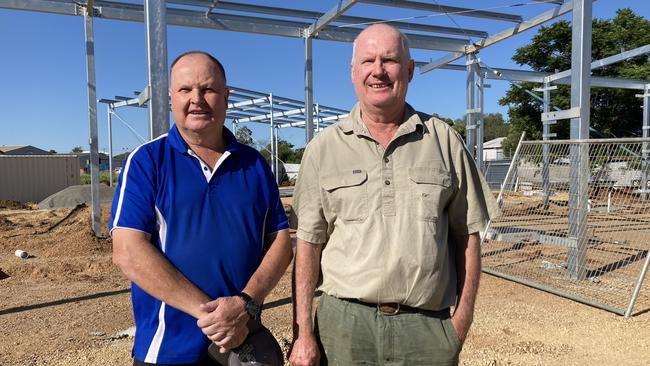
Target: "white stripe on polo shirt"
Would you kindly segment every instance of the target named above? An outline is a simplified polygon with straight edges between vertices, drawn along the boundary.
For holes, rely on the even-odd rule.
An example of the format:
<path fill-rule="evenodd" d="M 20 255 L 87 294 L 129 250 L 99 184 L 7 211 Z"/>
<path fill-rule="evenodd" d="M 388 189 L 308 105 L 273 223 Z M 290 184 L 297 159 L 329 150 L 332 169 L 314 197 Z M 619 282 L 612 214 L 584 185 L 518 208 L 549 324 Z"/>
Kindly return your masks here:
<path fill-rule="evenodd" d="M 157 138 L 147 142 L 140 145 L 128 156 L 127 161 L 122 174 L 122 182 L 121 188 L 119 194 L 118 202 L 114 219 L 111 231 L 117 228 L 118 221 L 120 217 L 122 206 L 124 194 L 127 183 L 128 174 L 132 157 L 133 157 L 138 150 L 145 145 L 150 144 L 157 140 L 168 136 L 167 132 Z"/>

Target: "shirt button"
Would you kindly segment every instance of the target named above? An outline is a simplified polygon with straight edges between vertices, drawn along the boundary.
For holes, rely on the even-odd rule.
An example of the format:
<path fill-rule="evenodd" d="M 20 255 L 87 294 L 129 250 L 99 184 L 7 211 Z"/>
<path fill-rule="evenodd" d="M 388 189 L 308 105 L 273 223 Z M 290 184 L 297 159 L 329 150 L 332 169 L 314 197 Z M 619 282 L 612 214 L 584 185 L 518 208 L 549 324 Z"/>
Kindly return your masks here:
<path fill-rule="evenodd" d="M 390 180 L 385 180 L 384 184 L 385 182 L 385 185 L 390 185 Z"/>
<path fill-rule="evenodd" d="M 384 162 L 387 163 L 389 163 L 389 159 L 387 156 L 385 159 L 384 157 Z"/>
<path fill-rule="evenodd" d="M 206 171 L 209 169 L 207 168 L 209 167 L 205 166 L 202 168 Z"/>

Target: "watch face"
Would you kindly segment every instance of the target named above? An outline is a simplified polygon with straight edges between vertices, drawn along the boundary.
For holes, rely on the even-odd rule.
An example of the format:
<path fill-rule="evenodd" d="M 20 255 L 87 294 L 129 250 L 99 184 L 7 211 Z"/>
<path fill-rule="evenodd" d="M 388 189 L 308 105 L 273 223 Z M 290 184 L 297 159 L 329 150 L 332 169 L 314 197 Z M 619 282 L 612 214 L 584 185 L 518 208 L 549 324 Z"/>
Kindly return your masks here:
<path fill-rule="evenodd" d="M 252 300 L 246 302 L 246 306 L 245 306 L 247 311 L 252 317 L 256 317 L 259 312 L 260 308 L 260 305 L 257 304 Z"/>

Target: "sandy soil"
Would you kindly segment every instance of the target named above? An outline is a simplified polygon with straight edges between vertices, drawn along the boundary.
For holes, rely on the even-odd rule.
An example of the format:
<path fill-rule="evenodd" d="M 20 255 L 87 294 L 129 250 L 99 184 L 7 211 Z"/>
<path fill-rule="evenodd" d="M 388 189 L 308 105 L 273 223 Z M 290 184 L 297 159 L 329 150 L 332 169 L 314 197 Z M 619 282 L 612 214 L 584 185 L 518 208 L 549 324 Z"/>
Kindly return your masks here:
<path fill-rule="evenodd" d="M 110 261 L 110 240 L 95 238 L 90 232 L 90 209 L 33 210 L 23 205 L 0 202 L 0 365 L 129 365 L 132 337 L 121 333 L 132 325 L 129 284 Z M 484 274 L 482 281 L 473 328 L 461 354 L 461 365 L 650 365 L 650 311 L 629 319 Z M 268 300 L 263 319 L 286 350 L 291 339 L 290 276 L 288 272 Z M 31 257 L 22 260 L 14 255 L 16 248 L 30 252 Z"/>

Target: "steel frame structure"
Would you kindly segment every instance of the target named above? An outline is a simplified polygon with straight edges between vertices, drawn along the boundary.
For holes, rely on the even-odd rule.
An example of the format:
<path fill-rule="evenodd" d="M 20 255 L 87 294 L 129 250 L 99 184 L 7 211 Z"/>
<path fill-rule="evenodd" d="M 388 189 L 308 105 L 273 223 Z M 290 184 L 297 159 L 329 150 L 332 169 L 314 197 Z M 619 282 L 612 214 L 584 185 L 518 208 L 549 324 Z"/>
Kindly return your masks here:
<path fill-rule="evenodd" d="M 271 129 L 271 167 L 275 176 L 279 180 L 279 165 L 277 157 L 278 130 L 285 128 L 303 128 L 306 124 L 304 106 L 303 101 L 233 86 L 228 86 L 230 93 L 226 117 L 232 120 L 234 132 L 236 132 L 238 126 L 243 123 L 260 123 L 269 125 Z M 108 112 L 107 117 L 109 160 L 109 170 L 112 178 L 113 169 L 112 118 L 117 108 L 128 107 L 149 108 L 150 98 L 149 89 L 145 88 L 143 92 L 136 92 L 134 97 L 116 96 L 112 99 L 100 99 L 99 102 L 107 105 Z M 335 123 L 348 115 L 348 111 L 338 108 L 315 104 L 314 115 L 317 131 Z M 148 138 L 150 139 L 156 136 L 150 128 Z M 112 179 L 109 180 L 112 187 Z"/>
<path fill-rule="evenodd" d="M 488 74 L 481 71 L 476 54 L 480 50 L 573 11 L 572 35 L 571 110 L 547 113 L 556 113 L 556 117 L 571 118 L 571 139 L 588 139 L 589 123 L 589 95 L 592 82 L 590 74 L 592 0 L 555 1 L 547 2 L 551 9 L 529 19 L 513 14 L 463 8 L 405 0 L 337 0 L 328 11 L 321 13 L 292 9 L 210 0 L 143 0 L 143 4 L 101 0 L 6 0 L 0 3 L 0 8 L 43 12 L 85 17 L 91 159 L 91 172 L 93 212 L 93 231 L 100 236 L 99 224 L 97 123 L 95 94 L 93 18 L 145 22 L 149 84 L 146 90 L 150 98 L 150 135 L 155 138 L 169 129 L 166 59 L 167 48 L 166 31 L 167 25 L 173 25 L 273 35 L 304 39 L 305 59 L 304 77 L 305 83 L 304 121 L 306 142 L 313 137 L 314 123 L 312 49 L 314 39 L 351 42 L 361 30 L 358 24 L 383 20 L 347 16 L 343 14 L 356 4 L 396 7 L 430 13 L 439 13 L 516 23 L 517 24 L 491 36 L 474 29 L 453 30 L 416 23 L 392 22 L 397 27 L 406 30 L 412 48 L 445 51 L 452 54 L 419 67 L 422 74 L 463 57 L 467 57 L 467 110 L 468 144 L 471 151 L 482 152 L 482 116 L 483 80 Z M 583 214 L 586 177 L 581 177 L 571 184 L 571 207 L 572 235 L 584 235 Z M 588 156 L 577 146 L 571 156 L 572 164 L 588 164 Z M 469 38 L 471 34 L 480 38 L 479 42 L 449 36 L 460 32 Z M 276 126 L 276 119 L 290 116 L 276 116 L 275 110 L 270 113 L 272 127 Z M 572 261 L 581 262 L 581 248 L 576 248 Z M 644 128 L 648 119 L 647 106 L 644 111 Z M 643 82 L 644 95 L 648 94 L 647 82 Z M 551 76 L 560 81 L 565 75 Z M 481 166 L 482 154 L 476 154 Z M 580 278 L 580 272 L 571 275 Z M 549 88 L 551 79 L 544 84 Z M 648 105 L 646 95 L 643 104 Z M 258 14 L 271 15 L 264 18 Z M 627 87 L 633 83 L 625 81 Z"/>

